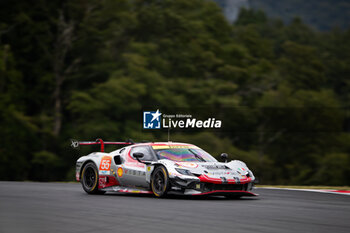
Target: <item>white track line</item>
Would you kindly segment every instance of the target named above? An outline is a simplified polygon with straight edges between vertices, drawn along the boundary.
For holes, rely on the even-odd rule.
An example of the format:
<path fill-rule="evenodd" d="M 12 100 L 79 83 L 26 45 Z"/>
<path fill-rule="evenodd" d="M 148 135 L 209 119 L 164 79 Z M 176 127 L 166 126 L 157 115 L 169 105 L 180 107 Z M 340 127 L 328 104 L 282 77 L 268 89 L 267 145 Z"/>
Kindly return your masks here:
<path fill-rule="evenodd" d="M 345 193 L 335 192 L 338 190 L 328 190 L 312 189 L 299 189 L 287 188 L 283 188 L 267 187 L 256 187 L 256 189 L 270 189 L 283 190 L 300 191 L 316 192 L 323 193 L 339 194 L 342 195 L 350 195 L 350 193 Z"/>

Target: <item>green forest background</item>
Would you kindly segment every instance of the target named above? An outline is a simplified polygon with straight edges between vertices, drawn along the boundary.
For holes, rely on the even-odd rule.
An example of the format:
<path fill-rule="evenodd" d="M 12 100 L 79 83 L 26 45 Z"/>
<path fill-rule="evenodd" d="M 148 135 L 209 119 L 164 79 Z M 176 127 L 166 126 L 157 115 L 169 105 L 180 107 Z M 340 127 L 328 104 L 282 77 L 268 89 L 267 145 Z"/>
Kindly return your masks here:
<path fill-rule="evenodd" d="M 163 111 L 180 108 L 196 111 L 197 107 L 212 109 L 233 109 L 232 114 L 221 120 L 230 123 L 223 132 L 206 131 L 190 132 L 173 132 L 171 140 L 194 143 L 217 157 L 222 152 L 227 152 L 231 159 L 242 159 L 254 171 L 262 184 L 281 184 L 350 185 L 350 30 L 335 29 L 323 32 L 312 29 L 297 18 L 286 24 L 281 20 L 268 18 L 262 11 L 241 10 L 238 20 L 232 25 L 227 22 L 220 9 L 214 2 L 201 0 L 110 0 L 30 1 L 19 0 L 0 2 L 0 180 L 74 181 L 75 160 L 92 148 L 83 148 L 79 152 L 70 148 L 70 138 L 89 140 L 100 138 L 111 141 L 131 138 L 136 141 L 144 140 L 167 141 L 167 132 L 142 130 L 142 122 L 134 116 L 142 116 L 142 110 L 150 106 Z"/>
<path fill-rule="evenodd" d="M 307 24 L 312 26 L 320 30 L 328 30 L 334 27 L 338 27 L 346 29 L 350 26 L 350 2 L 347 0 L 306 0 L 308 1 L 300 0 L 246 0 L 251 8 L 256 9 L 261 9 L 265 11 L 267 15 L 271 17 L 275 17 L 282 18 L 284 22 L 289 22 L 296 15 L 300 16 Z M 231 0 L 216 0 L 219 1 L 233 1 Z"/>

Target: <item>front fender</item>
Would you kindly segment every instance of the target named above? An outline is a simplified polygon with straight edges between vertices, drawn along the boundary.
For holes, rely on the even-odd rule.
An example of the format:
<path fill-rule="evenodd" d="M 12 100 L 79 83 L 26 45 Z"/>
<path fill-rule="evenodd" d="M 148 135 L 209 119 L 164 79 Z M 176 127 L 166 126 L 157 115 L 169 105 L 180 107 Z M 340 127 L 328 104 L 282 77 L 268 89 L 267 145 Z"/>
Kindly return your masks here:
<path fill-rule="evenodd" d="M 227 163 L 226 162 L 226 166 L 227 166 L 232 169 L 240 172 L 244 175 L 245 175 L 249 176 L 252 180 L 253 181 L 255 180 L 255 176 L 254 176 L 252 171 L 249 169 L 245 163 L 239 160 L 234 160 Z"/>

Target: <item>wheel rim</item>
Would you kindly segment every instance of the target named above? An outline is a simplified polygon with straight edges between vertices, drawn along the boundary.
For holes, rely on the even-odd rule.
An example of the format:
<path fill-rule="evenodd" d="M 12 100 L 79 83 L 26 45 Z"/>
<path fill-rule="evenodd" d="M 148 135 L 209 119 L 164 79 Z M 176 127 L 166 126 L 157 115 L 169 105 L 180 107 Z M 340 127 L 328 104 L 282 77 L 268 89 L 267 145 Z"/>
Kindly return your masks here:
<path fill-rule="evenodd" d="M 94 186 L 96 179 L 95 172 L 93 168 L 89 167 L 87 167 L 84 173 L 84 183 L 85 187 L 90 188 L 92 188 Z"/>
<path fill-rule="evenodd" d="M 160 171 L 156 173 L 154 177 L 154 190 L 156 193 L 160 193 L 164 191 L 165 183 L 165 178 L 163 172 Z"/>

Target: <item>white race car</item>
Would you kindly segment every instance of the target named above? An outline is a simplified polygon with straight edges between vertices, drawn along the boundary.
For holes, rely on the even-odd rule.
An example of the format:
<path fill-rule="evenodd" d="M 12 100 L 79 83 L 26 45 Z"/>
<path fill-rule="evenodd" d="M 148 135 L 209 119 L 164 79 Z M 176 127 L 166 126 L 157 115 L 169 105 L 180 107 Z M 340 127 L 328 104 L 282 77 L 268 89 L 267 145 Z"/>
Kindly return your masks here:
<path fill-rule="evenodd" d="M 122 142 L 103 142 L 100 138 L 94 142 L 84 142 L 72 141 L 72 146 L 76 147 L 80 145 L 92 145 L 97 144 L 101 145 L 101 152 L 94 152 L 88 155 L 80 157 L 76 163 L 76 179 L 81 182 L 83 188 L 87 193 L 92 194 L 103 193 L 107 191 L 137 193 L 148 193 L 153 194 L 157 197 L 162 197 L 168 194 L 199 195 L 211 195 L 232 197 L 251 196 L 256 196 L 251 192 L 255 178 L 244 162 L 238 160 L 234 160 L 229 162 L 219 162 L 207 152 L 196 146 L 191 144 L 172 142 L 158 142 L 144 143 Z M 116 150 L 109 153 L 104 153 L 104 144 L 127 145 L 122 148 Z M 227 154 L 222 154 L 221 157 L 227 161 Z"/>

